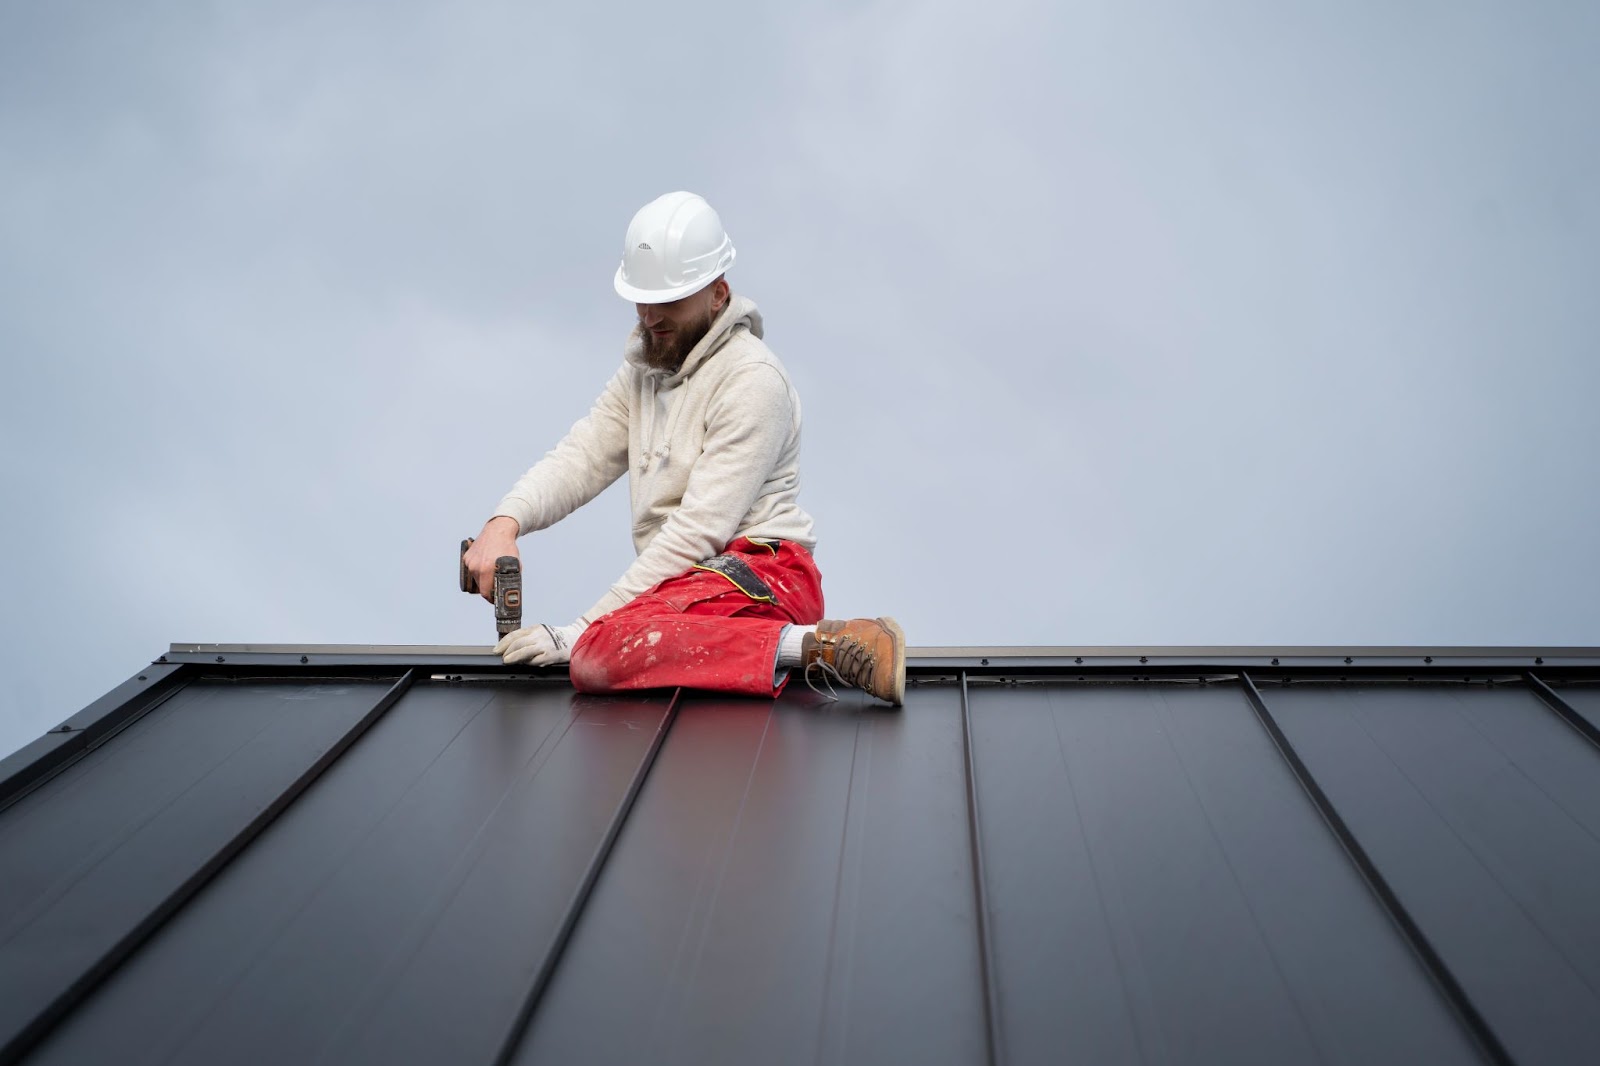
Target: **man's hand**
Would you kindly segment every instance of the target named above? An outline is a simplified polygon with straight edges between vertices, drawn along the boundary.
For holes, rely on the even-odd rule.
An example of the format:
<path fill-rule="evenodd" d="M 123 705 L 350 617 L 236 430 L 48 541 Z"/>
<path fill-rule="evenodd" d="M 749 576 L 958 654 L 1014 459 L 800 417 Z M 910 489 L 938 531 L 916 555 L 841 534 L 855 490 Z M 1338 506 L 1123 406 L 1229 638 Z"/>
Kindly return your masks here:
<path fill-rule="evenodd" d="M 589 624 L 581 619 L 567 626 L 557 627 L 541 624 L 520 629 L 503 637 L 493 649 L 495 654 L 501 655 L 504 663 L 543 666 L 570 661 L 572 648 Z"/>
<path fill-rule="evenodd" d="M 495 562 L 499 557 L 509 555 L 521 559 L 516 544 L 519 529 L 516 520 L 505 516 L 497 516 L 489 520 L 466 553 L 464 560 L 468 572 L 474 576 L 479 594 L 492 603 L 494 599 Z"/>

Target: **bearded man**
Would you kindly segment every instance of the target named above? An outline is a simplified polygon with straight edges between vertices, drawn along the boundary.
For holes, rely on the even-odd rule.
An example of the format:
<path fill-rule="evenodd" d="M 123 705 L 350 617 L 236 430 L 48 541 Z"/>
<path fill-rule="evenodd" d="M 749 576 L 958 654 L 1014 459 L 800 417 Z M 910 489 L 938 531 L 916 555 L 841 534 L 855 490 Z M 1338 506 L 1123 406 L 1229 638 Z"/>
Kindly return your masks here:
<path fill-rule="evenodd" d="M 813 520 L 799 505 L 801 409 L 784 367 L 764 342 L 763 318 L 752 301 L 732 293 L 725 276 L 736 254 L 717 213 L 698 195 L 675 191 L 650 202 L 633 217 L 613 286 L 638 314 L 621 363 L 589 413 L 507 493 L 465 557 L 481 589 L 492 590 L 495 558 L 517 554 L 517 537 L 553 525 L 628 473 L 636 559 L 594 606 L 569 625 L 534 624 L 507 635 L 494 648 L 507 664 L 546 665 L 569 662 L 571 681 L 580 692 L 603 693 L 678 686 L 771 698 L 781 692 L 791 669 L 811 670 L 900 706 L 905 684 L 905 636 L 893 618 L 825 620 Z"/>

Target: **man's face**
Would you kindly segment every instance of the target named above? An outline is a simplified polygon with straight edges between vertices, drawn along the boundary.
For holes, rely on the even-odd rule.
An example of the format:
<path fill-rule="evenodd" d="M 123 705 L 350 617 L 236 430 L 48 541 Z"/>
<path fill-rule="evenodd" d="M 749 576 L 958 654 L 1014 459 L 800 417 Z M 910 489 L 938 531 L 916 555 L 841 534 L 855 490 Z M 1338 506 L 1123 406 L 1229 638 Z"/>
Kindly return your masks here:
<path fill-rule="evenodd" d="M 643 357 L 650 367 L 676 372 L 687 355 L 704 336 L 727 302 L 728 290 L 725 280 L 719 279 L 712 285 L 678 301 L 661 304 L 636 304 L 643 340 Z"/>

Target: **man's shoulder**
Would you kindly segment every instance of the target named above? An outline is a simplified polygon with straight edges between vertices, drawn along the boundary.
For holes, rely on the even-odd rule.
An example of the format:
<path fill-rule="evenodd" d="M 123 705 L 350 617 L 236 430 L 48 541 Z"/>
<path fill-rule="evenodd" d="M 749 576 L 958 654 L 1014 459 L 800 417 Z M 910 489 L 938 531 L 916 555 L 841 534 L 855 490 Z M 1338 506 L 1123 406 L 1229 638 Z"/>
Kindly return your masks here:
<path fill-rule="evenodd" d="M 761 366 L 771 367 L 787 383 L 789 379 L 786 368 L 778 357 L 764 341 L 747 330 L 742 329 L 734 332 L 713 358 L 700 369 L 714 371 L 706 378 L 721 381 L 739 372 L 750 372 L 750 368 Z"/>

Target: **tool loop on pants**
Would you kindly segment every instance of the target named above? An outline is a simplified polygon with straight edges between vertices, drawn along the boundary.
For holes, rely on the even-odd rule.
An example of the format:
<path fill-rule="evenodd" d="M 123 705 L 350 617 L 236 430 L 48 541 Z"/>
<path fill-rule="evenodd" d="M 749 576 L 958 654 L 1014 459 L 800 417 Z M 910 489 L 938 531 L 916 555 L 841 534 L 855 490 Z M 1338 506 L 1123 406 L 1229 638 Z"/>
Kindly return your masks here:
<path fill-rule="evenodd" d="M 692 569 L 720 574 L 752 600 L 776 605 L 778 600 L 774 591 L 763 579 L 759 577 L 744 559 L 734 553 L 724 553 L 695 565 Z"/>

